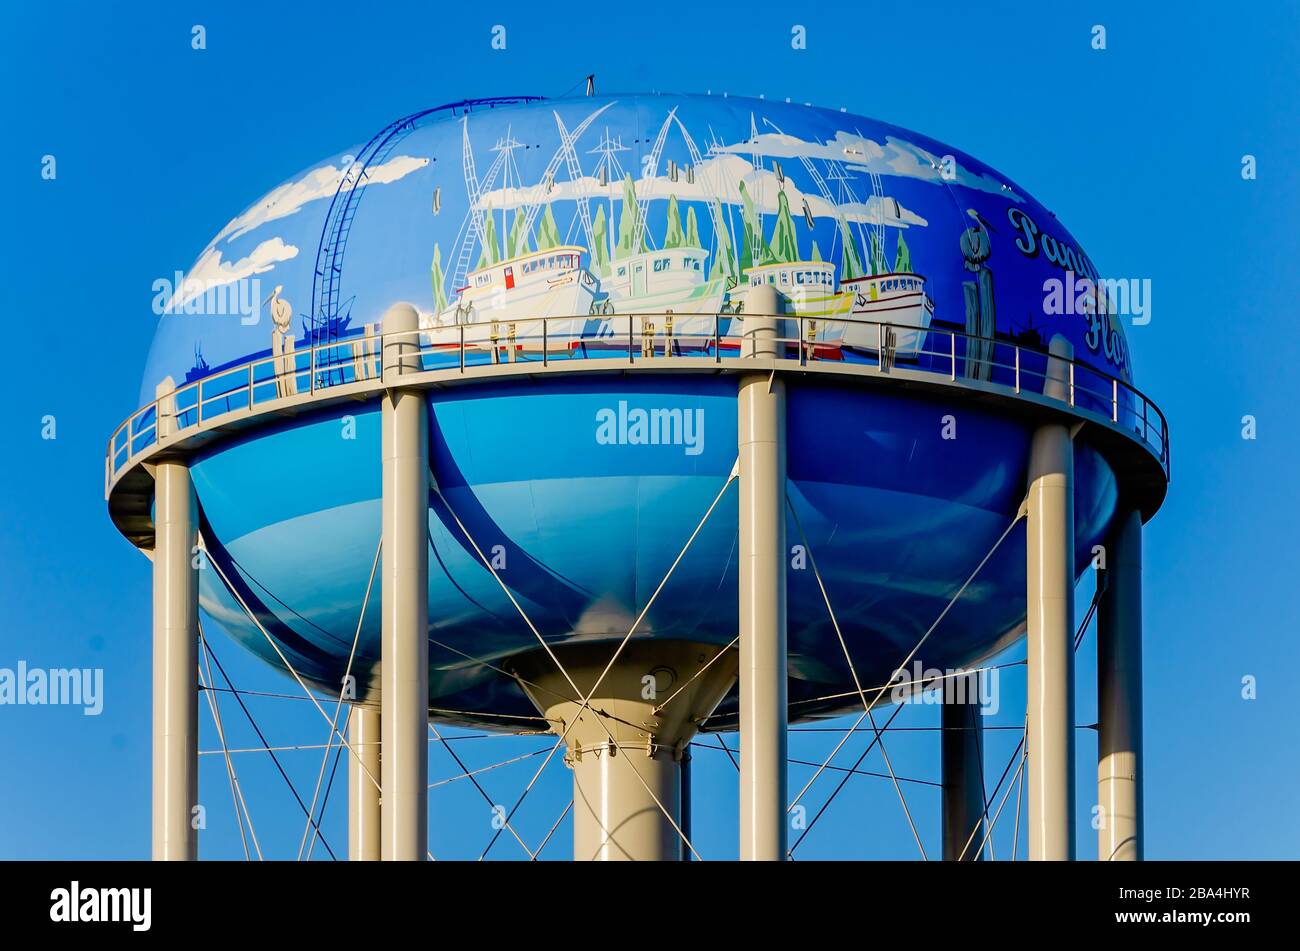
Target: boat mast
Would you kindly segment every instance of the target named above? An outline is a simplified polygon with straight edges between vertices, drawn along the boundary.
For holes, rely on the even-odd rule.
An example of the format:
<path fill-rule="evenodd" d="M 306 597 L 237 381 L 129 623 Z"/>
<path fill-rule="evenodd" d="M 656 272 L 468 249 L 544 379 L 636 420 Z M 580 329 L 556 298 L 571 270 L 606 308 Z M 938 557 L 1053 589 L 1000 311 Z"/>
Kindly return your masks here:
<path fill-rule="evenodd" d="M 676 106 L 670 112 L 661 127 L 652 146 L 647 162 L 643 166 L 643 179 L 652 182 L 657 174 L 657 170 L 668 130 L 675 117 Z M 648 206 L 650 199 L 648 195 L 638 199 L 637 206 L 637 230 L 634 248 L 641 248 L 646 240 Z"/>
<path fill-rule="evenodd" d="M 607 253 L 607 260 L 613 262 L 616 246 L 615 240 L 613 194 L 615 181 L 620 183 L 625 173 L 615 153 L 630 151 L 622 144 L 621 137 L 612 139 L 606 126 L 599 144 L 587 154 L 600 154 L 596 170 L 598 179 L 603 176 L 604 181 L 600 183 L 608 188 L 606 192 L 608 209 L 606 233 Z"/>

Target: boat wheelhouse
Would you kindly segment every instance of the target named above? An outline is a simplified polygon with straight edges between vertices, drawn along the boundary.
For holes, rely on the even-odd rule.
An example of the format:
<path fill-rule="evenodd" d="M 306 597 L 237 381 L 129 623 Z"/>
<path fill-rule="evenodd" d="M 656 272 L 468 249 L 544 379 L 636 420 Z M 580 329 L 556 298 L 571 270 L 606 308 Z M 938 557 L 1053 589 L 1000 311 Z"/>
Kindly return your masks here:
<path fill-rule="evenodd" d="M 699 247 L 680 247 L 640 253 L 611 263 L 608 275 L 601 278 L 601 289 L 607 293 L 607 303 L 612 305 L 612 312 L 628 312 L 685 309 L 695 313 L 715 313 L 721 305 L 725 287 L 724 279 L 707 280 L 708 252 Z"/>
<path fill-rule="evenodd" d="M 611 262 L 607 275 L 600 279 L 600 288 L 607 296 L 595 305 L 595 311 L 604 316 L 621 313 L 674 313 L 672 333 L 674 337 L 710 335 L 714 333 L 713 315 L 720 313 L 726 291 L 726 278 L 708 278 L 708 251 L 698 247 L 679 247 L 644 252 Z"/>
<path fill-rule="evenodd" d="M 732 305 L 739 303 L 743 314 L 743 301 L 749 288 L 765 285 L 772 285 L 786 298 L 786 315 L 813 318 L 843 317 L 849 313 L 852 296 L 838 289 L 835 263 L 824 261 L 797 261 L 762 265 L 750 268 L 742 285 L 731 292 Z"/>

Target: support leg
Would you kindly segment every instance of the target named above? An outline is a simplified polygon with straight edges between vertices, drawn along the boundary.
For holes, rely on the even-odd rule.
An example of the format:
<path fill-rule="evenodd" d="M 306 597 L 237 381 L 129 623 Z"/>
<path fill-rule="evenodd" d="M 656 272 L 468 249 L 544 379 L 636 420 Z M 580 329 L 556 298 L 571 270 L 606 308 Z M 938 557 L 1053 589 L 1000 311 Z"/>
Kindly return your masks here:
<path fill-rule="evenodd" d="M 982 860 L 984 800 L 982 724 L 978 695 L 978 675 L 971 674 L 945 688 L 954 693 L 942 706 L 942 800 L 943 860 Z"/>
<path fill-rule="evenodd" d="M 693 841 L 692 780 L 693 757 L 689 743 L 682 751 L 680 763 L 680 826 L 687 841 Z M 692 854 L 683 841 L 680 845 L 680 856 L 683 861 L 691 861 Z"/>
<path fill-rule="evenodd" d="M 1028 683 L 1027 714 L 1029 857 L 1036 860 L 1068 860 L 1074 858 L 1073 818 L 1074 814 L 1073 579 L 1074 520 L 1073 515 L 1073 451 L 1070 433 L 1065 424 L 1049 423 L 1037 430 L 1032 440 L 1027 507 L 1027 661 Z M 1064 399 L 1062 363 L 1050 360 L 1046 394 Z M 1054 356 L 1067 359 L 1071 356 L 1069 343 L 1058 335 L 1049 345 Z"/>
<path fill-rule="evenodd" d="M 787 679 L 785 491 L 786 482 L 785 391 L 783 380 L 768 373 L 742 374 L 738 395 L 739 502 L 740 790 L 740 857 L 744 860 L 785 860 L 787 850 Z M 774 355 L 777 321 L 759 315 L 780 313 L 780 299 L 775 289 L 763 287 L 749 293 L 744 321 L 745 354 L 760 357 Z"/>
<path fill-rule="evenodd" d="M 1142 746 L 1142 672 L 1141 519 L 1138 511 L 1121 512 L 1107 553 L 1106 584 L 1098 609 L 1098 702 L 1099 726 L 1098 801 L 1102 811 L 1098 855 L 1100 860 L 1142 861 L 1143 855 L 1141 766 Z"/>
<path fill-rule="evenodd" d="M 354 704 L 349 724 L 349 741 L 352 751 L 349 755 L 349 859 L 356 861 L 375 861 L 381 859 L 381 799 L 379 789 L 371 777 L 381 777 L 380 739 L 381 735 L 381 716 L 377 707 L 366 704 Z"/>
<path fill-rule="evenodd" d="M 188 466 L 179 462 L 162 462 L 155 471 L 155 545 L 153 559 L 153 712 L 152 853 L 154 860 L 193 860 L 197 858 L 197 833 L 193 825 L 192 811 L 197 802 L 197 643 L 198 579 L 194 562 L 197 539 L 196 500 Z"/>
<path fill-rule="evenodd" d="M 382 768 L 381 852 L 385 860 L 422 860 L 427 854 L 428 652 L 428 433 L 427 408 L 422 391 L 400 388 L 400 373 L 418 368 L 417 313 L 410 305 L 398 304 L 384 315 L 384 381 L 393 381 L 382 400 L 383 501 L 381 692 Z M 390 336 L 394 332 L 412 331 L 409 338 Z"/>

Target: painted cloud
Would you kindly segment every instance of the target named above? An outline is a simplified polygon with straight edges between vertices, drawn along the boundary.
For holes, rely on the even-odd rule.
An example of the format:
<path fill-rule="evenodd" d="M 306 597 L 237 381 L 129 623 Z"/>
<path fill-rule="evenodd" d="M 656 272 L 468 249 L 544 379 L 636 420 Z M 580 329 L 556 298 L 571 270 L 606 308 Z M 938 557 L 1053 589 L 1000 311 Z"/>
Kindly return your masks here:
<path fill-rule="evenodd" d="M 941 174 L 943 156 L 934 154 L 911 142 L 888 135 L 884 145 L 860 135 L 839 130 L 833 140 L 825 143 L 811 142 L 780 132 L 758 134 L 745 142 L 717 147 L 714 151 L 743 155 L 754 154 L 777 158 L 803 158 L 840 163 L 848 169 L 913 178 L 940 184 L 947 181 L 977 190 L 1003 195 L 1017 202 L 1024 201 L 1008 184 L 991 175 L 975 172 L 956 161 L 953 179 L 945 180 Z"/>
<path fill-rule="evenodd" d="M 287 244 L 278 236 L 258 244 L 249 255 L 234 261 L 223 261 L 221 251 L 211 247 L 202 254 L 186 276 L 183 286 L 175 290 L 167 306 L 168 311 L 174 312 L 180 310 L 187 303 L 215 287 L 226 285 L 250 276 L 270 271 L 275 264 L 296 257 L 300 251 L 297 247 Z"/>
<path fill-rule="evenodd" d="M 892 199 L 867 195 L 864 199 L 833 203 L 821 195 L 804 193 L 788 177 L 783 185 L 774 171 L 756 168 L 739 155 L 719 154 L 706 159 L 694 168 L 694 181 L 679 172 L 676 182 L 666 175 L 638 179 L 633 183 L 638 199 L 666 200 L 675 195 L 679 201 L 719 201 L 725 204 L 740 205 L 743 200 L 739 186 L 743 182 L 759 213 L 774 214 L 778 208 L 778 194 L 783 188 L 794 214 L 801 214 L 804 201 L 813 217 L 843 218 L 847 221 L 898 227 L 925 226 L 928 221 Z M 622 198 L 623 183 L 615 180 L 603 185 L 593 176 L 584 176 L 577 181 L 554 182 L 548 190 L 545 184 L 523 187 L 498 189 L 481 194 L 479 207 L 485 210 L 501 210 L 559 200 Z"/>
<path fill-rule="evenodd" d="M 233 220 L 214 238 L 209 247 L 214 246 L 223 239 L 230 241 L 268 222 L 293 215 L 305 205 L 316 200 L 333 197 L 343 182 L 349 164 L 342 162 L 340 166 L 328 165 L 311 170 L 295 181 L 284 184 L 273 190 L 248 210 Z M 365 179 L 357 183 L 353 187 L 392 183 L 428 165 L 429 159 L 402 155 L 367 170 Z"/>

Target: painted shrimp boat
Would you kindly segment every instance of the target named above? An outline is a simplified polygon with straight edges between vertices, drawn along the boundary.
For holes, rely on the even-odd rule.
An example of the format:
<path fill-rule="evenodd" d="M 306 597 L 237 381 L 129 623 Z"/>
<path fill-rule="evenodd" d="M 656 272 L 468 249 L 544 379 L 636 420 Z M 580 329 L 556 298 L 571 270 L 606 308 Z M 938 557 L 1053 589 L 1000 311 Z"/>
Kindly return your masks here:
<path fill-rule="evenodd" d="M 732 323 L 731 336 L 743 336 L 745 300 L 750 289 L 766 284 L 775 287 L 785 298 L 784 313 L 789 316 L 807 318 L 802 327 L 805 342 L 839 346 L 844 321 L 850 314 L 852 295 L 839 289 L 836 276 L 836 264 L 824 261 L 797 261 L 788 263 L 755 266 L 746 273 L 746 282 L 731 292 L 730 305 L 739 314 Z M 791 321 L 780 333 L 781 337 L 794 341 L 801 332 L 800 327 Z"/>
<path fill-rule="evenodd" d="M 459 345 L 461 325 L 465 326 L 465 346 L 492 350 L 494 338 L 497 347 L 539 351 L 543 348 L 542 318 L 547 318 L 546 339 L 548 349 L 563 350 L 584 336 L 599 285 L 595 277 L 581 264 L 584 247 L 566 245 L 521 255 L 476 269 L 467 275 L 465 286 L 458 289 L 457 302 L 438 315 L 428 335 L 432 346 Z"/>
<path fill-rule="evenodd" d="M 894 337 L 894 352 L 896 357 L 915 357 L 920 350 L 933 316 L 934 306 L 925 289 L 926 278 L 906 271 L 865 276 L 843 281 L 840 286 L 851 295 L 852 303 L 849 320 L 837 329 L 844 346 L 875 352 L 880 344 L 879 324 L 890 324 Z"/>
<path fill-rule="evenodd" d="M 714 335 L 715 315 L 720 313 L 727 290 L 725 278 L 708 279 L 708 251 L 698 247 L 679 247 L 645 252 L 617 260 L 610 265 L 609 273 L 600 279 L 600 287 L 606 296 L 594 305 L 593 311 L 604 317 L 615 314 L 656 314 L 638 321 L 637 333 L 651 330 L 645 323 L 654 324 L 653 332 L 661 337 L 667 331 L 665 314 L 673 313 L 671 333 L 674 339 L 700 339 Z"/>
<path fill-rule="evenodd" d="M 746 275 L 746 282 L 731 292 L 731 303 L 743 314 L 743 303 L 749 289 L 766 284 L 774 286 L 786 299 L 785 311 L 788 315 L 821 319 L 841 318 L 849 314 L 852 296 L 838 288 L 835 263 L 823 261 L 797 261 L 788 263 L 760 265 L 750 268 Z"/>

